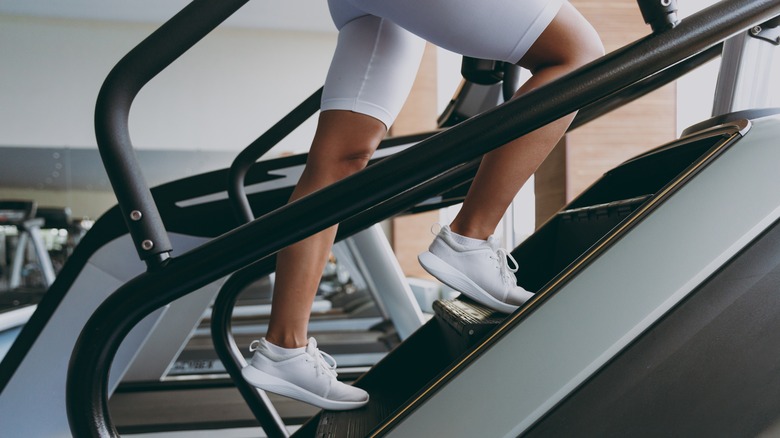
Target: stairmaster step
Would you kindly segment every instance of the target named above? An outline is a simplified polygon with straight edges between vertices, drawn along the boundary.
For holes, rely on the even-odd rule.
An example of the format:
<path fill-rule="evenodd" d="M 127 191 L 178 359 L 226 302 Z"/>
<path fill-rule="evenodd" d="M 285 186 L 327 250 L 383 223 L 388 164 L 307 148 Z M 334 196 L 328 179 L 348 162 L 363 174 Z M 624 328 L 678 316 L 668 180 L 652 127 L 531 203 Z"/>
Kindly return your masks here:
<path fill-rule="evenodd" d="M 465 297 L 460 297 L 453 300 L 438 300 L 433 303 L 433 307 L 435 315 L 448 326 L 461 336 L 467 345 L 471 345 L 476 342 L 504 320 L 507 315 L 499 312 L 496 312 L 480 304 Z"/>

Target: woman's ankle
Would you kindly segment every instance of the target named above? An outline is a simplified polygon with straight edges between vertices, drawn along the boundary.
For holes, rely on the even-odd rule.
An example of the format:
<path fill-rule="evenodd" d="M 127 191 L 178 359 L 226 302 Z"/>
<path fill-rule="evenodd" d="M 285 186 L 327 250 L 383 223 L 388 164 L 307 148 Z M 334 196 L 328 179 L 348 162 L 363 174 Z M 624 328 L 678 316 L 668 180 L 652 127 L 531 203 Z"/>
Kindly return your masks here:
<path fill-rule="evenodd" d="M 456 218 L 450 225 L 450 230 L 458 235 L 474 239 L 482 240 L 486 240 L 494 233 L 495 229 L 490 227 L 477 226 L 460 221 Z"/>
<path fill-rule="evenodd" d="M 283 334 L 279 336 L 276 336 L 272 333 L 268 333 L 265 337 L 266 341 L 276 346 L 289 349 L 305 347 L 308 343 L 308 338 L 304 337 L 296 336 L 292 334 Z"/>

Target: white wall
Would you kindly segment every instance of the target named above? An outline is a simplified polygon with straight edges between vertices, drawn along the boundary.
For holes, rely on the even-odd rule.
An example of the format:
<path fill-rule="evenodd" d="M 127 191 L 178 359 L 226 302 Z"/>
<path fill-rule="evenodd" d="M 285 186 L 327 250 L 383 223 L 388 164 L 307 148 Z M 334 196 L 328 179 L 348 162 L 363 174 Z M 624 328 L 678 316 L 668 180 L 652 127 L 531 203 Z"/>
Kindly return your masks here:
<path fill-rule="evenodd" d="M 131 110 L 130 131 L 136 149 L 239 150 L 322 85 L 335 43 L 336 32 L 303 32 L 226 28 L 212 33 L 142 89 Z M 146 24 L 39 18 L 0 15 L 0 110 L 0 146 L 48 146 L 95 147 L 93 116 L 95 100 L 103 80 L 119 59 L 158 26 Z M 306 150 L 314 127 L 310 122 L 303 131 L 290 137 L 278 150 Z"/>
<path fill-rule="evenodd" d="M 678 136 L 685 128 L 709 118 L 711 113 L 718 68 L 720 64 L 719 58 L 692 72 L 677 81 L 677 128 Z M 680 18 L 684 18 L 698 11 L 715 3 L 715 0 L 685 0 L 678 2 L 679 14 Z"/>

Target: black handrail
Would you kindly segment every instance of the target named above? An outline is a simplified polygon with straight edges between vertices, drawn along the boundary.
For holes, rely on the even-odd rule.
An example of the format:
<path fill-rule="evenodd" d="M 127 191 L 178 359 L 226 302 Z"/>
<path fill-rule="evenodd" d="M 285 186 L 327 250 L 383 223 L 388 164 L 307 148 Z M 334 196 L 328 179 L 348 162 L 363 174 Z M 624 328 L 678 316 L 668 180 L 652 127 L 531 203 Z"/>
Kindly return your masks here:
<path fill-rule="evenodd" d="M 699 52 L 752 25 L 780 14 L 780 0 L 734 0 L 718 3 L 686 19 L 676 27 L 660 34 L 649 36 L 536 90 L 458 125 L 412 147 L 387 158 L 365 170 L 287 205 L 167 262 L 159 270 L 151 270 L 131 280 L 116 291 L 100 306 L 87 323 L 76 345 L 69 369 L 67 387 L 67 407 L 73 433 L 77 436 L 116 436 L 116 431 L 110 420 L 106 397 L 109 367 L 123 339 L 136 323 L 155 310 L 182 296 L 259 259 L 265 258 L 286 246 L 380 204 L 454 167 L 472 160 L 491 150 Z"/>
<path fill-rule="evenodd" d="M 724 44 L 720 43 L 712 47 L 631 85 L 617 92 L 584 107 L 579 111 L 569 127 L 569 132 L 593 120 L 666 85 L 703 65 L 721 55 Z"/>
<path fill-rule="evenodd" d="M 155 203 L 136 159 L 130 139 L 128 124 L 130 107 L 134 99 L 143 86 L 247 2 L 249 0 L 193 0 L 192 2 L 127 54 L 111 71 L 102 85 L 96 102 L 95 123 L 96 138 L 99 150 L 121 210 L 139 256 L 150 268 L 161 264 L 168 256 L 172 247 Z"/>
<path fill-rule="evenodd" d="M 224 367 L 235 383 L 237 389 L 269 438 L 284 438 L 289 436 L 284 423 L 265 392 L 250 385 L 242 378 L 239 358 L 243 356 L 233 336 L 231 326 L 232 314 L 239 294 L 249 284 L 273 271 L 275 257 L 267 257 L 259 262 L 242 269 L 231 275 L 222 287 L 212 307 L 211 325 L 211 335 L 215 350 Z"/>
<path fill-rule="evenodd" d="M 304 122 L 319 110 L 322 91 L 321 87 L 259 137 L 242 151 L 232 163 L 228 176 L 228 192 L 230 201 L 232 202 L 240 223 L 250 222 L 255 219 L 245 191 L 245 177 L 251 166 L 261 157 Z"/>

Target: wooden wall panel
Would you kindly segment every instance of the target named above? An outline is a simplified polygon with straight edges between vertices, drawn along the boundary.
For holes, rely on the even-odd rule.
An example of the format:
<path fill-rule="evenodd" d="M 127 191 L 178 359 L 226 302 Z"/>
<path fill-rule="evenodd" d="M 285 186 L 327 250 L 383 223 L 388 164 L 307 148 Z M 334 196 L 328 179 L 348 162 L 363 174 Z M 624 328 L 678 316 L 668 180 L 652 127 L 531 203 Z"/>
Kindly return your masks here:
<path fill-rule="evenodd" d="M 574 131 L 568 135 L 566 154 L 567 176 L 566 185 L 567 200 L 574 198 L 608 170 L 624 161 L 649 149 L 674 139 L 676 132 L 676 94 L 675 85 L 671 84 L 589 124 Z M 596 2 L 588 0 L 572 0 L 572 4 L 593 24 L 603 41 L 606 51 L 610 52 L 647 35 L 651 32 L 650 27 L 643 22 L 636 0 L 609 0 Z"/>
<path fill-rule="evenodd" d="M 535 223 L 537 228 L 542 225 L 552 216 L 560 210 L 567 200 L 567 182 L 566 154 L 568 137 L 564 136 L 535 173 L 534 183 L 535 199 Z"/>
<path fill-rule="evenodd" d="M 589 186 L 605 172 L 626 160 L 673 139 L 675 135 L 675 86 L 672 84 L 589 124 L 571 133 L 568 139 L 566 156 L 568 172 L 566 194 L 569 201 Z"/>
<path fill-rule="evenodd" d="M 598 179 L 603 173 L 630 158 L 673 139 L 676 134 L 676 87 L 671 84 L 568 134 L 564 146 L 560 146 L 549 158 L 537 175 L 537 192 L 549 195 L 545 197 L 537 197 L 537 225 L 541 225 L 549 216 L 551 211 L 555 211 L 580 193 Z M 650 28 L 643 21 L 635 0 L 609 0 L 596 2 L 587 0 L 571 0 L 572 4 L 593 24 L 600 36 L 608 53 L 650 34 Z M 552 197 L 548 194 L 566 193 L 564 197 Z M 561 202 L 557 207 L 552 203 Z M 566 168 L 562 173 L 559 168 Z"/>

